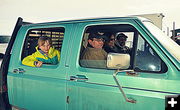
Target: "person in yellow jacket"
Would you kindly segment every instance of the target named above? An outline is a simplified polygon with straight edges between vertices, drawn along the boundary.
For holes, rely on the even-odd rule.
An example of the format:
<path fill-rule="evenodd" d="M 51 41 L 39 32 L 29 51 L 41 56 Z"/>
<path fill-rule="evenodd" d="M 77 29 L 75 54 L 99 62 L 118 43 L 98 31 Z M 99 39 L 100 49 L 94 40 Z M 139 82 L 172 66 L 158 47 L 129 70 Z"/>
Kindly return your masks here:
<path fill-rule="evenodd" d="M 42 63 L 47 64 L 58 64 L 58 63 L 60 59 L 60 53 L 56 48 L 55 50 L 52 46 L 52 42 L 50 38 L 48 37 L 40 37 L 38 40 L 38 46 L 36 48 L 36 52 L 31 55 L 28 56 L 23 59 L 22 64 L 33 67 L 40 67 L 44 64 Z"/>

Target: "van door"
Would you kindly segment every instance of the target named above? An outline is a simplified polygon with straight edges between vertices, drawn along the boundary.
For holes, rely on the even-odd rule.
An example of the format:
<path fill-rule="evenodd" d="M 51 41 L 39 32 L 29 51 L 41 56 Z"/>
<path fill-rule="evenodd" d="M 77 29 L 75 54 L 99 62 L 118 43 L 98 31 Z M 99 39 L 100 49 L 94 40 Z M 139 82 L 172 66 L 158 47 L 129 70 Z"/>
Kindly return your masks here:
<path fill-rule="evenodd" d="M 8 79 L 7 77 L 8 85 L 8 93 L 10 104 L 16 108 L 32 110 L 51 110 L 49 109 L 56 110 L 66 110 L 66 69 L 64 65 L 65 65 L 66 59 L 66 54 L 70 37 L 71 31 L 71 25 L 61 24 L 63 25 L 52 25 L 48 24 L 42 26 L 34 24 L 34 25 L 27 26 L 23 26 L 20 30 L 15 41 L 15 43 L 12 51 L 12 55 L 8 72 Z M 30 55 L 36 51 L 37 43 L 38 38 L 42 36 L 47 36 L 51 38 L 53 47 L 58 50 L 60 51 L 60 61 L 57 65 L 43 64 L 43 66 L 38 68 L 39 67 L 33 67 L 27 66 L 22 64 L 22 59 L 29 55 Z"/>
<path fill-rule="evenodd" d="M 176 87 L 172 85 L 172 80 L 168 79 L 168 74 L 174 73 L 172 72 L 178 70 L 173 67 L 171 63 L 164 54 L 155 43 L 151 40 L 152 35 L 147 35 L 142 28 L 138 25 L 132 20 L 121 19 L 118 21 L 109 21 L 93 22 L 83 23 L 78 25 L 78 32 L 73 37 L 74 44 L 71 58 L 69 66 L 68 75 L 69 80 L 68 83 L 68 91 L 69 101 L 68 110 L 115 110 L 119 109 L 130 110 L 139 110 L 143 109 L 150 110 L 165 110 L 165 95 L 172 95 L 180 93 L 180 90 L 177 91 Z M 131 103 L 126 101 L 123 95 L 119 90 L 117 84 L 113 78 L 113 73 L 116 71 L 97 64 L 102 63 L 102 60 L 92 61 L 89 60 L 89 62 L 93 62 L 92 65 L 83 65 L 81 59 L 84 48 L 86 49 L 88 44 L 87 40 L 90 33 L 103 34 L 107 32 L 111 32 L 117 35 L 121 33 L 125 34 L 128 38 L 126 42 L 126 46 L 131 49 L 131 53 L 127 53 L 131 56 L 130 68 L 126 69 L 118 72 L 117 78 L 119 83 L 123 88 L 124 92 L 128 99 L 133 99 L 136 103 Z M 135 71 L 131 74 L 128 74 L 131 70 Z"/>

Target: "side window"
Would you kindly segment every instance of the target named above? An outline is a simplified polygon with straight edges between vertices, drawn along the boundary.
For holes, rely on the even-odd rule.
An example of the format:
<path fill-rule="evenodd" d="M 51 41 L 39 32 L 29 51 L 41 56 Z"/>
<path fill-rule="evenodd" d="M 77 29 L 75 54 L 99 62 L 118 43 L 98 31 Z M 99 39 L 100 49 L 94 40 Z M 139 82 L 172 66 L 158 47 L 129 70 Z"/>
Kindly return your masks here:
<path fill-rule="evenodd" d="M 90 26 L 86 27 L 85 32 L 84 30 L 84 35 L 81 48 L 79 64 L 83 67 L 86 68 L 90 68 L 107 69 L 107 57 L 108 53 L 127 54 L 129 54 L 130 58 L 130 62 L 126 62 L 127 64 L 129 63 L 130 65 L 128 69 L 132 69 L 136 71 L 147 72 L 157 73 L 166 71 L 166 67 L 164 63 L 159 57 L 156 53 L 151 47 L 143 38 L 139 33 L 136 28 L 131 25 L 127 24 L 114 24 L 112 25 L 98 25 Z"/>
<path fill-rule="evenodd" d="M 84 34 L 83 40 L 81 48 L 80 59 L 80 64 L 82 67 L 91 68 L 102 68 L 106 69 L 107 68 L 106 65 L 107 57 L 108 53 L 115 53 L 130 54 L 131 56 L 133 45 L 133 41 L 136 31 L 134 27 L 130 25 L 126 24 L 117 24 L 113 25 L 100 25 L 90 26 L 86 27 Z"/>
<path fill-rule="evenodd" d="M 164 71 L 164 67 L 163 67 L 165 64 L 163 62 L 156 53 L 147 42 L 143 39 L 141 35 L 138 35 L 137 51 L 135 57 L 136 58 L 135 63 L 135 70 L 141 71 L 145 71 L 160 72 Z"/>
<path fill-rule="evenodd" d="M 49 28 L 33 29 L 29 30 L 26 36 L 26 38 L 24 44 L 21 58 L 22 60 L 22 63 L 26 65 L 26 63 L 24 63 L 23 59 L 27 58 L 27 57 L 31 59 L 26 60 L 27 63 L 28 63 L 27 66 L 33 66 L 36 64 L 32 63 L 34 62 L 41 61 L 44 63 L 42 64 L 57 64 L 57 60 L 56 63 L 51 63 L 54 62 L 55 62 L 55 57 L 59 57 L 57 58 L 59 61 L 60 57 L 60 53 L 62 45 L 65 29 L 62 27 L 57 28 L 57 27 L 55 28 Z M 42 50 L 38 45 L 38 39 L 40 38 L 44 39 L 41 37 L 47 38 L 51 41 L 50 46 L 47 53 L 45 54 Z M 27 61 L 33 61 L 33 62 L 29 63 Z M 35 53 L 37 54 L 34 54 Z"/>

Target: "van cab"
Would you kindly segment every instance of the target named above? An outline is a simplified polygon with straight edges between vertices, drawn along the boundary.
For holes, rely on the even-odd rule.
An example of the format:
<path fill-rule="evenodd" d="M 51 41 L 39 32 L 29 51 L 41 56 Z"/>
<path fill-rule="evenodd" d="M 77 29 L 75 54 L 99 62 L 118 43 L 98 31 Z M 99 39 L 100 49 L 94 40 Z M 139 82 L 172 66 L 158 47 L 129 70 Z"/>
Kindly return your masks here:
<path fill-rule="evenodd" d="M 180 47 L 168 37 L 148 19 L 137 17 L 116 17 L 112 18 L 104 18 L 88 19 L 65 21 L 42 23 L 34 23 L 23 22 L 22 18 L 19 18 L 16 25 L 4 57 L 1 68 L 0 91 L 0 107 L 4 109 L 9 109 L 13 108 L 21 110 L 21 109 L 30 110 L 121 110 L 165 110 L 166 104 L 166 96 L 176 95 L 180 94 L 180 51 L 179 53 Z M 108 55 L 106 60 L 82 60 L 81 56 L 88 45 L 88 38 L 90 34 L 95 32 L 102 34 L 108 32 L 112 32 L 116 34 L 123 33 L 128 37 L 125 45 L 132 49 L 130 53 L 107 53 Z M 37 41 L 40 36 L 47 36 L 51 38 L 53 47 L 60 51 L 60 59 L 59 63 L 55 65 L 45 64 L 41 67 L 31 67 L 22 64 L 22 60 L 36 51 Z M 83 63 L 88 61 L 88 65 Z M 106 65 L 102 66 L 103 61 Z"/>

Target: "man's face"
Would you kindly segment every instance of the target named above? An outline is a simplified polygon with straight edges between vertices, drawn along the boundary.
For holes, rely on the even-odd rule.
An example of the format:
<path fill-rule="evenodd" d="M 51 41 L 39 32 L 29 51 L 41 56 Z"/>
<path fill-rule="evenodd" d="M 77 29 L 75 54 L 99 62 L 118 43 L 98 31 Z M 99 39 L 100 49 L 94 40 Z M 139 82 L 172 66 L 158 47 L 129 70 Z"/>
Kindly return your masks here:
<path fill-rule="evenodd" d="M 121 46 L 125 46 L 125 45 L 127 38 L 123 37 L 120 37 L 118 40 L 118 41 Z"/>
<path fill-rule="evenodd" d="M 90 38 L 88 41 L 91 46 L 95 48 L 102 48 L 104 44 L 104 39 L 100 39 L 94 38 L 91 40 Z"/>
<path fill-rule="evenodd" d="M 48 40 L 46 41 L 45 42 L 43 45 L 39 46 L 40 49 L 47 54 L 48 54 L 49 50 L 51 46 Z"/>

